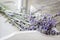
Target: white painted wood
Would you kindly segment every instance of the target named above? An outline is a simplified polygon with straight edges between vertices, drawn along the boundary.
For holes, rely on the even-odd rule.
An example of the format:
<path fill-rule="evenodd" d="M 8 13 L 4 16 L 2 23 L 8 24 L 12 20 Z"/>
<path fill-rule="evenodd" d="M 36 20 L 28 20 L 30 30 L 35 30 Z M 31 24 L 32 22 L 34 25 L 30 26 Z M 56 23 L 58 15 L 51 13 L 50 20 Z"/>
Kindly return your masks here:
<path fill-rule="evenodd" d="M 22 32 L 18 32 L 12 33 L 12 34 L 1 39 L 2 40 L 60 40 L 60 35 L 58 36 L 52 36 L 41 34 L 40 32 L 36 31 L 20 31 Z"/>

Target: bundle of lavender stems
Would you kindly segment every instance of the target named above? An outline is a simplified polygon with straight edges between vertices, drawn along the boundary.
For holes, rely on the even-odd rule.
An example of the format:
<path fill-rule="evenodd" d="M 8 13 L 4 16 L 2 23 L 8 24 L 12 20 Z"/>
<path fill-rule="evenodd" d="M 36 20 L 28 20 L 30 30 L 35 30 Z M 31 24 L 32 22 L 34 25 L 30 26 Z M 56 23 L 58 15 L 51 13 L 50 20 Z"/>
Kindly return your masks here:
<path fill-rule="evenodd" d="M 43 15 L 42 14 L 43 18 L 39 20 L 34 19 L 37 17 L 30 15 L 29 19 L 30 17 L 29 22 L 30 23 L 29 27 L 25 27 L 20 24 L 21 23 L 26 24 L 22 22 L 24 21 L 15 20 L 13 17 L 13 16 L 9 15 L 7 16 L 11 19 L 9 20 L 13 19 L 14 23 L 15 24 L 19 25 L 20 29 L 21 27 L 21 31 L 24 30 L 36 30 L 44 34 L 49 35 L 59 35 L 60 33 L 60 32 L 58 32 L 52 28 L 56 28 L 57 23 L 58 24 L 56 20 L 55 18 L 54 20 L 55 17 L 60 16 L 60 13 L 57 13 L 57 14 L 53 16 L 49 14 Z M 6 15 L 6 11 L 5 14 L 3 15 Z"/>

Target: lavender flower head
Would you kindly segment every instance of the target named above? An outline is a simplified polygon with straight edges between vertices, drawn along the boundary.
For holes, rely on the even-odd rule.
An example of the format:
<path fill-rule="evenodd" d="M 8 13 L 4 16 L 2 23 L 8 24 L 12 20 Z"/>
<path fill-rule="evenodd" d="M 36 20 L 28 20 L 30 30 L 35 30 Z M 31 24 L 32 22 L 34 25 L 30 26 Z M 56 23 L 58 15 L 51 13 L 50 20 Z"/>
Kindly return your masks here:
<path fill-rule="evenodd" d="M 55 20 L 51 14 L 46 14 L 48 15 L 43 15 L 42 14 L 43 18 L 37 21 L 33 19 L 35 18 L 33 18 L 31 20 L 31 25 L 33 22 L 33 26 L 32 24 L 31 29 L 34 30 L 34 29 L 39 31 L 45 34 L 49 35 L 53 34 L 52 35 L 58 34 L 56 35 L 60 34 L 60 32 L 57 32 L 53 29 L 51 28 L 56 28 L 56 21 L 57 23 L 56 18 Z M 60 15 L 60 14 L 56 14 L 56 15 L 53 16 L 56 17 Z M 37 26 L 37 27 L 36 28 L 36 26 Z"/>

